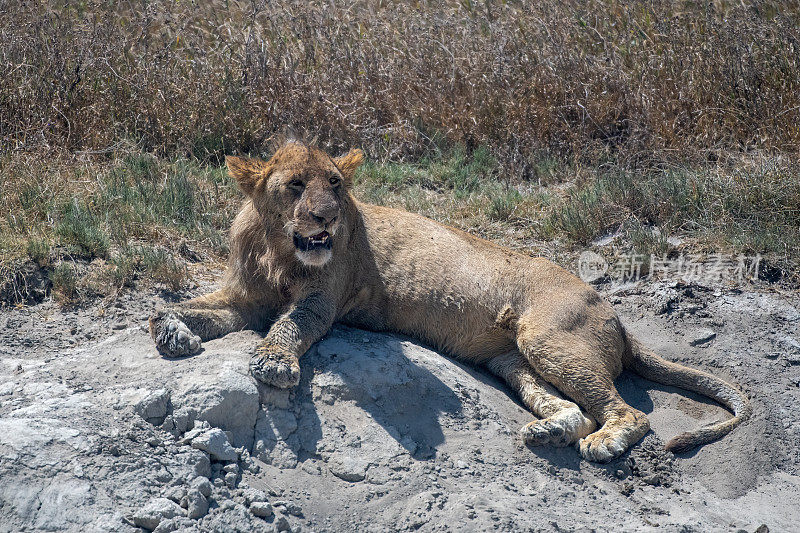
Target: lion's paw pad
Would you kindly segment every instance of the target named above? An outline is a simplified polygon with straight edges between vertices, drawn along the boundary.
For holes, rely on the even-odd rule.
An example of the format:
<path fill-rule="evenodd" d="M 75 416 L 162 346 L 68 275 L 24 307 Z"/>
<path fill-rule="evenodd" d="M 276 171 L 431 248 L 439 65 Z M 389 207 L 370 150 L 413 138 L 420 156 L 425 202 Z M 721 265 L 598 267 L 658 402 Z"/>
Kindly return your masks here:
<path fill-rule="evenodd" d="M 197 353 L 200 349 L 201 345 L 201 338 L 193 333 L 181 320 L 170 314 L 163 317 L 157 320 L 157 329 L 154 335 L 157 347 L 162 354 L 168 357 L 177 357 L 189 355 Z"/>
<path fill-rule="evenodd" d="M 596 428 L 596 422 L 582 413 L 578 407 L 573 409 L 565 409 L 550 417 L 532 422 L 523 427 L 521 431 L 522 438 L 525 443 L 532 446 L 550 445 L 557 446 L 566 446 L 575 442 L 589 434 Z"/>
<path fill-rule="evenodd" d="M 280 357 L 274 357 L 269 354 L 258 353 L 251 359 L 250 366 L 250 370 L 253 376 L 263 383 L 279 388 L 290 388 L 299 384 L 300 378 L 300 372 L 299 363 L 296 357 L 284 355 Z"/>
<path fill-rule="evenodd" d="M 626 444 L 621 435 L 611 433 L 605 430 L 600 430 L 579 441 L 579 449 L 581 454 L 586 460 L 594 462 L 606 463 L 621 455 L 626 449 Z"/>

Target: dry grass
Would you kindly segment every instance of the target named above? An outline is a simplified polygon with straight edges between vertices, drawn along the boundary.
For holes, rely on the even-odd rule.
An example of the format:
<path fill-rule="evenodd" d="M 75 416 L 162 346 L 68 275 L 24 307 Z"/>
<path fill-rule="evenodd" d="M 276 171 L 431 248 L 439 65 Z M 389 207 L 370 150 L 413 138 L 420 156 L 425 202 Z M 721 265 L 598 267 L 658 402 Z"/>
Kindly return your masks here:
<path fill-rule="evenodd" d="M 204 157 L 263 150 L 272 135 L 289 127 L 317 135 L 324 146 L 340 149 L 359 144 L 380 160 L 419 156 L 446 145 L 488 146 L 507 174 L 526 179 L 533 177 L 541 151 L 595 161 L 610 154 L 636 166 L 674 156 L 712 158 L 721 150 L 769 149 L 797 152 L 800 136 L 800 8 L 798 2 L 624 2 L 620 0 L 517 2 L 390 2 L 366 0 L 333 3 L 292 0 L 183 2 L 157 0 L 143 4 L 107 2 L 13 2 L 0 9 L 0 63 L 6 72 L 0 81 L 0 137 L 5 147 L 20 149 L 60 146 L 73 150 L 103 151 L 127 142 L 146 152 Z"/>

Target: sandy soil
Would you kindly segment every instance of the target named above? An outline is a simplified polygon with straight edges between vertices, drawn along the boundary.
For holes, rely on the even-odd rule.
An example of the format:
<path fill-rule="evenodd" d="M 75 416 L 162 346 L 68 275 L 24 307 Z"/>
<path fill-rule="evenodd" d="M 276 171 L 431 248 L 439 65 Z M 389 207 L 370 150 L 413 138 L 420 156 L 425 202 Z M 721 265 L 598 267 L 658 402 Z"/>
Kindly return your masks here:
<path fill-rule="evenodd" d="M 198 356 L 176 360 L 159 358 L 144 328 L 148 312 L 174 295 L 156 292 L 127 294 L 113 302 L 67 311 L 48 302 L 26 308 L 2 310 L 0 322 L 0 531 L 390 531 L 735 531 L 796 530 L 800 521 L 800 420 L 796 407 L 800 402 L 800 297 L 765 290 L 737 291 L 664 283 L 649 283 L 605 292 L 632 331 L 669 359 L 708 370 L 739 383 L 753 397 L 754 417 L 722 440 L 680 457 L 662 451 L 663 442 L 679 432 L 729 415 L 722 408 L 702 398 L 625 373 L 616 383 L 627 401 L 650 415 L 652 431 L 629 452 L 607 466 L 588 463 L 573 449 L 529 448 L 520 443 L 516 431 L 532 417 L 504 385 L 481 369 L 464 366 L 405 338 L 337 327 L 304 357 L 301 386 L 289 392 L 257 385 L 247 374 L 247 360 L 260 334 L 246 330 L 208 343 Z"/>

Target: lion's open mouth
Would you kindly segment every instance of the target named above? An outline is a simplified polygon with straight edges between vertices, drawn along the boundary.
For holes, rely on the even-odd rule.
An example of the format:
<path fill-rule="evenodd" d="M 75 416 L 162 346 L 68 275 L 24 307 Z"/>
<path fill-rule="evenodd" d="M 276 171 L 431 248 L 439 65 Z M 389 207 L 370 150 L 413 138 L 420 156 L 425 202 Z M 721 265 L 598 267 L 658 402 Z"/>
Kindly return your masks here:
<path fill-rule="evenodd" d="M 330 250 L 332 245 L 331 235 L 327 231 L 323 231 L 317 234 L 308 237 L 304 237 L 297 233 L 294 234 L 293 238 L 294 244 L 297 250 L 305 252 L 310 251 L 323 249 Z"/>

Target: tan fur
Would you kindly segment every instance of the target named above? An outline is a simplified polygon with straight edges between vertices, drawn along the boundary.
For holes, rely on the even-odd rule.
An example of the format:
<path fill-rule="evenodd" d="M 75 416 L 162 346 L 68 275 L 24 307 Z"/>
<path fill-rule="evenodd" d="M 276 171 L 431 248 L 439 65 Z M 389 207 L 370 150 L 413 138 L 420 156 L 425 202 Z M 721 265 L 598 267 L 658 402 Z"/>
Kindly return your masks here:
<path fill-rule="evenodd" d="M 713 376 L 666 362 L 640 346 L 626 331 L 611 306 L 580 279 L 547 260 L 524 256 L 415 214 L 358 202 L 349 194 L 349 184 L 364 154 L 356 149 L 336 160 L 316 149 L 293 141 L 280 148 L 268 162 L 229 157 L 226 164 L 248 197 L 231 230 L 231 256 L 221 290 L 156 314 L 151 320 L 151 331 L 161 351 L 170 356 L 196 352 L 201 342 L 241 328 L 257 328 L 274 321 L 250 363 L 253 374 L 262 381 L 286 388 L 299 382 L 299 357 L 337 321 L 356 327 L 409 334 L 459 359 L 483 364 L 510 384 L 539 419 L 524 427 L 521 434 L 528 444 L 579 444 L 581 455 L 592 461 L 608 461 L 624 452 L 650 429 L 646 416 L 623 401 L 612 383 L 625 366 L 651 379 L 670 382 L 711 396 L 737 412 L 733 420 L 683 436 L 675 451 L 720 437 L 749 415 L 749 402 L 736 388 Z M 326 230 L 332 235 L 332 250 L 298 253 L 291 235 L 311 236 Z M 562 399 L 556 389 L 572 400 Z"/>

